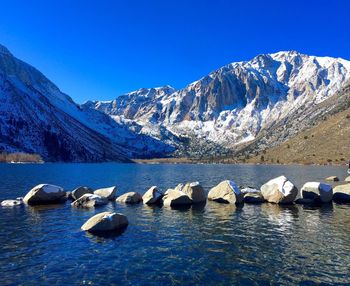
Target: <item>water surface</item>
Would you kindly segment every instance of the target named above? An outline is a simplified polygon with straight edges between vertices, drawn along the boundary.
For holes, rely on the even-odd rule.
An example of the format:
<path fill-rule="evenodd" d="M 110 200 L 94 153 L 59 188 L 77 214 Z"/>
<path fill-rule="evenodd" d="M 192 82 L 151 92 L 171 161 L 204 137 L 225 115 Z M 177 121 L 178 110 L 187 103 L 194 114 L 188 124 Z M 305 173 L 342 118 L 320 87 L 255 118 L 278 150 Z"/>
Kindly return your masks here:
<path fill-rule="evenodd" d="M 327 284 L 350 285 L 350 206 L 337 204 L 316 208 L 292 205 L 283 207 L 273 204 L 234 206 L 208 202 L 206 206 L 183 209 L 171 209 L 140 205 L 132 206 L 110 203 L 106 206 L 90 210 L 73 209 L 68 203 L 56 206 L 0 208 L 0 270 L 0 285 L 146 285 L 282 285 L 310 285 Z M 200 181 L 206 190 L 225 179 L 233 179 L 238 185 L 258 187 L 272 177 L 285 174 L 300 188 L 305 181 L 318 181 L 330 175 L 336 175 L 344 179 L 347 169 L 338 167 L 298 166 L 218 165 L 162 164 L 156 165 L 112 164 L 59 164 L 25 165 L 0 164 L 0 200 L 24 195 L 34 185 L 45 182 L 59 185 L 69 190 L 83 184 L 94 188 L 118 185 L 120 194 L 130 191 L 145 192 L 151 185 L 157 185 L 164 190 L 185 181 Z M 95 213 L 109 210 L 125 214 L 129 220 L 129 226 L 123 233 L 110 237 L 97 237 L 80 231 L 80 226 Z"/>

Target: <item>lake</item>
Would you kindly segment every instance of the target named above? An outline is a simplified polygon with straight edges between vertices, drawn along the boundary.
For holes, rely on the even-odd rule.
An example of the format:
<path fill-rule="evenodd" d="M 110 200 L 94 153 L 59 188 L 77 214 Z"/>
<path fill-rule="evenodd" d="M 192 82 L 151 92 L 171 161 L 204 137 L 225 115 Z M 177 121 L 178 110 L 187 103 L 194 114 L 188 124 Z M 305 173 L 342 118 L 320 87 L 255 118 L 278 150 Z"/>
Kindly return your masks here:
<path fill-rule="evenodd" d="M 235 206 L 209 202 L 203 207 L 193 207 L 185 209 L 173 209 L 139 205 L 129 206 L 113 203 L 91 210 L 73 209 L 68 202 L 59 206 L 0 208 L 0 270 L 0 285 L 198 285 L 281 285 L 350 284 L 350 206 L 333 204 L 321 207 L 309 207 L 297 205 L 281 206 L 271 204 Z M 151 185 L 158 185 L 163 191 L 181 182 L 199 181 L 207 191 L 222 180 L 231 179 L 241 186 L 259 187 L 269 179 L 284 174 L 300 188 L 306 181 L 319 181 L 331 175 L 336 175 L 343 179 L 347 176 L 345 167 L 312 166 L 223 165 L 159 164 L 154 165 L 105 163 L 101 164 L 0 164 L 0 200 L 23 196 L 34 186 L 40 183 L 49 183 L 59 185 L 69 191 L 82 184 L 94 188 L 118 185 L 120 194 L 130 191 L 145 192 Z M 88 218 L 101 211 L 115 211 L 127 215 L 130 224 L 123 233 L 110 237 L 98 237 L 81 231 L 80 227 Z"/>

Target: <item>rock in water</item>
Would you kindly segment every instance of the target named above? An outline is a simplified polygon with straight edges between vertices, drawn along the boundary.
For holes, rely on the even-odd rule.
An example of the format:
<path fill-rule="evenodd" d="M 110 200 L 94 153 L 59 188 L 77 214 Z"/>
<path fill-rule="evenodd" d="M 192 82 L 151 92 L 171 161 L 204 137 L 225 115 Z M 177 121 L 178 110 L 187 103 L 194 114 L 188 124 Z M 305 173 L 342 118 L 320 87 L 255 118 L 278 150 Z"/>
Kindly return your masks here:
<path fill-rule="evenodd" d="M 170 189 L 166 191 L 163 198 L 163 205 L 166 206 L 171 206 L 171 207 L 175 206 L 188 205 L 192 204 L 192 200 L 190 199 L 188 195 L 181 191 L 177 189 Z"/>
<path fill-rule="evenodd" d="M 163 196 L 163 194 L 158 190 L 157 186 L 153 186 L 148 190 L 146 191 L 142 198 L 144 204 L 148 204 L 148 205 L 152 204 L 156 204 L 160 203 Z"/>
<path fill-rule="evenodd" d="M 333 188 L 333 200 L 338 203 L 350 203 L 350 184 L 345 184 L 343 185 L 339 185 Z"/>
<path fill-rule="evenodd" d="M 45 184 L 40 184 L 31 189 L 26 195 L 23 199 L 24 203 L 31 205 L 42 204 L 57 203 L 62 202 L 66 200 L 66 193 L 63 188 L 55 185 Z"/>
<path fill-rule="evenodd" d="M 95 215 L 85 222 L 81 229 L 85 231 L 94 232 L 106 232 L 120 229 L 125 227 L 129 224 L 128 223 L 127 217 L 118 213 L 104 212 Z"/>
<path fill-rule="evenodd" d="M 323 183 L 317 182 L 309 182 L 305 183 L 301 190 L 302 196 L 305 199 L 313 200 L 316 203 L 327 203 L 331 202 L 333 195 L 333 191 L 332 186 Z"/>
<path fill-rule="evenodd" d="M 184 185 L 181 184 L 177 186 L 178 189 L 179 187 L 181 191 L 188 195 L 188 197 L 193 201 L 191 202 L 195 204 L 198 203 L 202 203 L 206 202 L 206 196 L 203 187 L 198 183 L 200 182 L 194 182 L 190 183 L 187 183 Z"/>
<path fill-rule="evenodd" d="M 19 206 L 23 205 L 23 200 L 22 198 L 18 198 L 14 200 L 10 199 L 11 200 L 5 200 L 1 202 L 1 206 L 6 207 L 10 207 Z"/>
<path fill-rule="evenodd" d="M 350 182 L 350 176 L 349 176 L 345 178 L 345 182 Z"/>
<path fill-rule="evenodd" d="M 284 204 L 288 204 L 293 203 L 298 193 L 298 190 L 295 185 L 291 182 L 284 176 L 280 176 L 269 181 L 263 185 L 261 187 L 261 192 L 265 200 L 272 203 Z"/>
<path fill-rule="evenodd" d="M 109 201 L 105 198 L 98 195 L 92 194 L 84 194 L 78 199 L 74 201 L 71 205 L 78 208 L 89 208 L 97 206 L 106 205 L 108 202 Z"/>
<path fill-rule="evenodd" d="M 243 202 L 243 194 L 238 187 L 234 182 L 229 180 L 225 180 L 214 187 L 209 191 L 208 196 L 208 200 L 215 201 L 220 203 L 235 204 L 239 204 Z"/>
<path fill-rule="evenodd" d="M 71 197 L 72 195 L 73 200 L 77 200 L 78 199 L 85 194 L 93 194 L 94 192 L 91 188 L 83 186 L 81 186 L 75 189 L 71 192 Z"/>
<path fill-rule="evenodd" d="M 115 200 L 116 198 L 117 187 L 116 186 L 112 186 L 114 187 L 103 188 L 95 190 L 94 193 L 95 194 L 108 199 L 109 200 Z"/>
<path fill-rule="evenodd" d="M 244 193 L 244 202 L 250 204 L 258 204 L 266 202 L 266 201 L 262 195 L 260 191 L 258 192 L 248 192 Z"/>
<path fill-rule="evenodd" d="M 135 192 L 129 192 L 119 196 L 116 200 L 116 202 L 124 203 L 129 204 L 136 204 L 141 202 L 142 201 L 142 197 L 139 193 Z"/>
<path fill-rule="evenodd" d="M 339 178 L 336 176 L 332 176 L 328 177 L 324 180 L 332 182 L 339 181 Z"/>

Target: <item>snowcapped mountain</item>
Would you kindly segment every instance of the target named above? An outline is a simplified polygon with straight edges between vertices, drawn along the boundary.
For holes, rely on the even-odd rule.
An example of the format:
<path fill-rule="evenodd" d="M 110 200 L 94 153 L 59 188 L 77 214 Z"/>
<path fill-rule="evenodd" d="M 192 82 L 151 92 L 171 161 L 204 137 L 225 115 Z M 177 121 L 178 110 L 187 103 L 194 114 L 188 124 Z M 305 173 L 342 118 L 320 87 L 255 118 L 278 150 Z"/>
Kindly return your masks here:
<path fill-rule="evenodd" d="M 332 96 L 343 87 L 350 77 L 350 62 L 339 58 L 309 56 L 293 51 L 286 51 L 277 53 L 260 55 L 249 61 L 232 63 L 217 70 L 180 90 L 176 90 L 168 86 L 154 89 L 143 89 L 123 95 L 110 102 L 88 102 L 86 105 L 106 113 L 116 121 L 133 127 L 135 131 L 141 134 L 146 134 L 175 146 L 181 154 L 191 150 L 187 155 L 202 155 L 207 152 L 213 155 L 238 149 L 261 138 L 261 134 L 265 134 L 267 130 L 273 130 L 274 126 L 280 126 L 300 110 L 306 111 L 311 109 Z"/>
<path fill-rule="evenodd" d="M 41 154 L 46 160 L 63 161 L 104 161 L 108 160 L 119 161 L 127 161 L 133 157 L 152 157 L 166 154 L 173 151 L 172 147 L 146 135 L 136 134 L 125 125 L 121 125 L 104 113 L 90 108 L 85 108 L 75 104 L 71 98 L 62 92 L 40 72 L 31 66 L 14 57 L 5 47 L 0 45 L 0 150 L 9 152 L 18 151 Z"/>

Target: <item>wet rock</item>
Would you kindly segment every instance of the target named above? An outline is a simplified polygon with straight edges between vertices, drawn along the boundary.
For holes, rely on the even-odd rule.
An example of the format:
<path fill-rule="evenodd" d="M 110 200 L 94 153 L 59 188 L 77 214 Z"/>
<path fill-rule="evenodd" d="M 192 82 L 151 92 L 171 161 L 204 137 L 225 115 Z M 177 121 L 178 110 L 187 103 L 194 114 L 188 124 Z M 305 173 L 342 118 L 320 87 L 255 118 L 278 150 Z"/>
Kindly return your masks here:
<path fill-rule="evenodd" d="M 338 203 L 350 203 L 350 184 L 345 184 L 343 185 L 339 185 L 333 188 L 333 200 Z"/>
<path fill-rule="evenodd" d="M 225 180 L 214 187 L 209 191 L 208 196 L 208 200 L 209 200 L 221 203 L 238 204 L 243 202 L 243 194 L 238 187 L 234 182 L 229 180 Z"/>
<path fill-rule="evenodd" d="M 77 200 L 78 199 L 85 194 L 93 194 L 94 192 L 91 188 L 83 186 L 81 186 L 75 189 L 71 192 L 71 197 L 72 195 L 73 200 Z"/>
<path fill-rule="evenodd" d="M 31 205 L 42 204 L 47 204 L 64 202 L 66 199 L 66 193 L 63 188 L 55 185 L 45 184 L 40 184 L 31 189 L 26 195 L 23 199 L 24 203 Z"/>
<path fill-rule="evenodd" d="M 117 188 L 116 186 L 112 186 L 112 187 L 98 189 L 94 191 L 94 195 L 95 194 L 108 199 L 109 200 L 115 200 L 116 198 Z"/>
<path fill-rule="evenodd" d="M 280 176 L 269 181 L 263 185 L 261 187 L 261 192 L 265 200 L 272 203 L 283 204 L 288 204 L 293 203 L 295 199 L 298 194 L 298 190 L 295 185 L 291 182 L 284 176 Z"/>
<path fill-rule="evenodd" d="M 72 203 L 71 205 L 74 207 L 81 208 L 90 208 L 98 206 L 106 205 L 108 202 L 107 198 L 102 197 L 98 195 L 88 193 L 83 195 Z"/>
<path fill-rule="evenodd" d="M 163 205 L 166 206 L 171 206 L 171 207 L 184 205 L 188 205 L 192 204 L 192 201 L 187 194 L 178 189 L 170 189 L 166 191 L 163 198 Z"/>
<path fill-rule="evenodd" d="M 244 194 L 244 202 L 250 204 L 260 204 L 266 202 L 266 201 L 262 195 L 261 192 L 249 192 Z"/>
<path fill-rule="evenodd" d="M 2 201 L 1 204 L 1 206 L 6 207 L 10 207 L 19 206 L 23 205 L 23 200 L 22 198 L 18 198 L 14 200 L 11 199 Z"/>
<path fill-rule="evenodd" d="M 116 202 L 130 204 L 137 204 L 141 202 L 142 201 L 142 197 L 139 193 L 135 192 L 129 192 L 119 196 L 116 200 Z"/>
<path fill-rule="evenodd" d="M 318 182 L 308 182 L 306 183 L 305 183 L 301 190 L 302 196 L 304 199 L 308 199 L 312 200 L 316 203 L 328 203 L 332 201 L 333 194 L 333 190 L 331 185 L 326 184 Z"/>
<path fill-rule="evenodd" d="M 157 204 L 161 203 L 163 196 L 163 194 L 158 190 L 157 186 L 153 186 L 148 190 L 146 191 L 142 198 L 144 204 L 148 204 L 149 205 L 153 204 Z"/>
<path fill-rule="evenodd" d="M 339 181 L 339 178 L 336 176 L 329 176 L 331 177 L 327 177 L 325 180 L 330 182 L 334 182 Z"/>
<path fill-rule="evenodd" d="M 128 225 L 128 221 L 126 216 L 118 213 L 104 212 L 95 215 L 85 222 L 81 229 L 85 231 L 94 232 L 98 233 L 99 232 L 107 232 L 117 230 L 123 228 L 124 228 Z"/>

